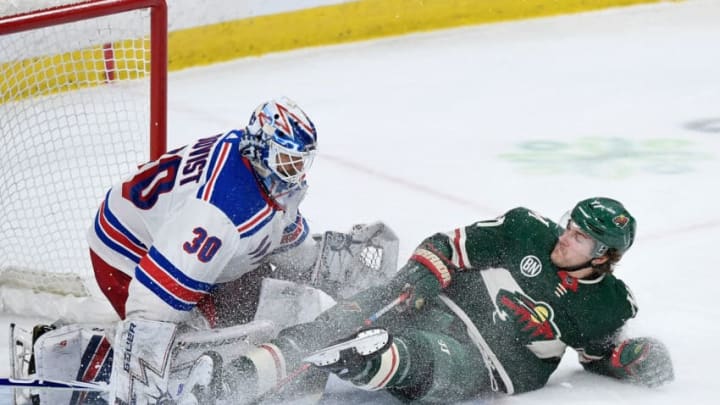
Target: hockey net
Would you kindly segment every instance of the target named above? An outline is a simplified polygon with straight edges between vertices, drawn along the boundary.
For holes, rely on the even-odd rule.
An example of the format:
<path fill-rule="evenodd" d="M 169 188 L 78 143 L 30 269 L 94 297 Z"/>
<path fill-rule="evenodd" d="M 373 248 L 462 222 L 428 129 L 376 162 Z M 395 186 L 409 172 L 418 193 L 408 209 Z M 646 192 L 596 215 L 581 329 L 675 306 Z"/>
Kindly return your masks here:
<path fill-rule="evenodd" d="M 27 0 L 0 4 L 0 133 L 3 155 L 0 165 L 0 278 L 1 294 L 8 295 L 4 290 L 10 288 L 69 296 L 86 297 L 99 294 L 93 279 L 85 237 L 99 204 L 108 188 L 141 163 L 162 154 L 165 148 L 166 109 L 167 25 L 165 0 L 94 0 L 69 4 L 73 0 Z M 16 312 L 7 305 L 7 297 L 0 297 L 0 312 Z"/>

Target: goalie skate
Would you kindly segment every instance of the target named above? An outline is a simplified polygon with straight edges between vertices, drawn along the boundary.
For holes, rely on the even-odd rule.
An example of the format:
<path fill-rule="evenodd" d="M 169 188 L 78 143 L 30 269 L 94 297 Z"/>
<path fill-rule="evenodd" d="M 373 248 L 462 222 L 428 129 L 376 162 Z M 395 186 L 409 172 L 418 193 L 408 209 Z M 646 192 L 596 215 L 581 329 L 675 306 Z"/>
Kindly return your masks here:
<path fill-rule="evenodd" d="M 32 336 L 30 332 L 18 326 L 14 323 L 10 323 L 9 339 L 10 337 L 9 347 L 10 353 L 9 353 L 11 377 L 16 379 L 27 378 L 29 375 L 28 369 L 32 353 Z"/>
<path fill-rule="evenodd" d="M 11 322 L 9 333 L 9 354 L 11 377 L 14 380 L 27 381 L 35 379 L 35 365 L 33 349 L 34 342 L 43 334 L 48 331 L 54 328 L 49 325 L 36 325 L 31 332 Z M 19 388 L 15 389 L 13 398 L 14 404 L 37 403 L 37 388 Z"/>

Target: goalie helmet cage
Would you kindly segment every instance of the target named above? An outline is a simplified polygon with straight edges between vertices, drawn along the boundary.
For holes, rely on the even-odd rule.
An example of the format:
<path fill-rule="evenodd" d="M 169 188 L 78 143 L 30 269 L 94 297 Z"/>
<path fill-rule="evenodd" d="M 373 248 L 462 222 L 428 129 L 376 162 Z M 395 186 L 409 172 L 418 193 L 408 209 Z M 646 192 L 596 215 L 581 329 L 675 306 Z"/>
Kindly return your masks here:
<path fill-rule="evenodd" d="M 107 190 L 143 162 L 159 157 L 166 149 L 167 7 L 164 0 L 92 0 L 88 1 L 28 0 L 0 5 L 0 134 L 3 158 L 0 162 L 0 288 L 9 287 L 83 297 L 97 294 L 88 252 L 86 233 Z M 12 312 L 0 299 L 0 311 Z M 13 6 L 24 10 L 2 10 Z"/>

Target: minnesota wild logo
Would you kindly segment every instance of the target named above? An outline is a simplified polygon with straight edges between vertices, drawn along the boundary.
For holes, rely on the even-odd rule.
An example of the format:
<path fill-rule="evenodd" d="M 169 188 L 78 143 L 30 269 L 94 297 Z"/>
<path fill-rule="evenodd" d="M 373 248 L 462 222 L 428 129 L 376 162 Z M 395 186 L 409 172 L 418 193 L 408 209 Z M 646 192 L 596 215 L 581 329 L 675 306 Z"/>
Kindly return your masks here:
<path fill-rule="evenodd" d="M 498 308 L 504 309 L 511 317 L 520 326 L 520 330 L 527 333 L 528 342 L 543 340 L 553 340 L 560 337 L 560 332 L 557 326 L 554 322 L 554 313 L 552 307 L 548 304 L 540 301 L 536 302 L 521 292 L 512 292 L 501 289 L 498 293 L 497 300 Z"/>
<path fill-rule="evenodd" d="M 617 225 L 618 227 L 623 228 L 628 224 L 629 220 L 626 216 L 621 214 L 613 218 L 613 223 Z"/>

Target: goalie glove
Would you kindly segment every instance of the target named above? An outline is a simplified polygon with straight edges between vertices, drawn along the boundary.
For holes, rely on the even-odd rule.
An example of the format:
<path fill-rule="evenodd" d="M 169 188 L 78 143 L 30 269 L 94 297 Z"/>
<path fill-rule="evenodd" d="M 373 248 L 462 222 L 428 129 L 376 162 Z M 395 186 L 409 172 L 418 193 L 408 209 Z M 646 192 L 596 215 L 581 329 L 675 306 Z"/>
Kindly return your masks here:
<path fill-rule="evenodd" d="M 320 250 L 311 275 L 310 284 L 327 292 L 336 298 L 347 298 L 370 287 L 386 285 L 391 279 L 397 270 L 398 238 L 388 226 L 381 222 L 377 222 L 367 225 L 354 225 L 349 233 L 345 233 L 329 231 L 313 237 L 319 242 Z"/>
<path fill-rule="evenodd" d="M 625 339 L 614 349 L 610 358 L 610 371 L 616 377 L 640 385 L 651 387 L 656 387 L 672 381 L 674 377 L 673 366 L 669 352 L 663 343 L 656 339 L 647 337 Z"/>

